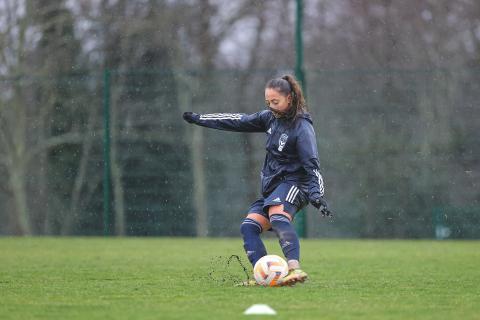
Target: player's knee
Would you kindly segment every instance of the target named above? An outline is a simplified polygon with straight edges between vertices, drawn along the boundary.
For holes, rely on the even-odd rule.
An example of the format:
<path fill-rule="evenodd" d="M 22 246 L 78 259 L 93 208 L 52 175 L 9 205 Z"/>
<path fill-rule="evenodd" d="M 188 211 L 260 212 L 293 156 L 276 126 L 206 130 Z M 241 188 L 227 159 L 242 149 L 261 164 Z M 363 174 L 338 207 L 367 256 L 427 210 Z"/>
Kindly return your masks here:
<path fill-rule="evenodd" d="M 268 212 L 270 222 L 272 221 L 272 217 L 275 216 L 281 216 L 285 217 L 288 221 L 289 223 L 292 219 L 292 218 L 291 214 L 285 211 L 284 205 L 276 205 L 278 206 L 273 206 L 269 207 Z"/>
<path fill-rule="evenodd" d="M 259 234 L 263 231 L 262 227 L 260 223 L 254 220 L 249 218 L 245 218 L 240 227 L 240 231 L 243 236 L 245 236 L 251 234 Z"/>
<path fill-rule="evenodd" d="M 275 233 L 281 238 L 285 237 L 286 236 L 290 233 L 292 232 L 293 228 L 290 221 L 289 217 L 286 216 L 282 214 L 272 214 L 270 217 L 270 223 Z"/>
<path fill-rule="evenodd" d="M 290 224 L 290 219 L 288 215 L 284 214 L 271 214 L 269 218 L 270 222 L 272 225 L 273 226 L 274 224 L 285 223 Z"/>

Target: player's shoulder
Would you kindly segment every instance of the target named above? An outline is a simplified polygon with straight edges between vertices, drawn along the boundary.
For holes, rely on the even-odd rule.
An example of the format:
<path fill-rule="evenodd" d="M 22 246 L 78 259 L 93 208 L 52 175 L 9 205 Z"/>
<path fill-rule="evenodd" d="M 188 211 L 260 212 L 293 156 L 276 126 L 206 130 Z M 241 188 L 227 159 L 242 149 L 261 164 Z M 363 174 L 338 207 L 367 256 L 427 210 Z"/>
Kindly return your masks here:
<path fill-rule="evenodd" d="M 266 123 L 266 124 L 271 122 L 275 120 L 275 118 L 273 114 L 270 110 L 264 109 L 266 110 L 262 110 L 258 112 L 257 113 L 258 117 L 262 120 L 262 122 Z"/>
<path fill-rule="evenodd" d="M 259 110 L 258 115 L 264 118 L 269 118 L 273 117 L 273 113 L 269 110 L 267 109 L 265 109 L 260 111 Z"/>
<path fill-rule="evenodd" d="M 305 112 L 297 115 L 296 120 L 296 127 L 299 129 L 308 129 L 313 128 L 313 122 L 312 118 L 310 114 L 306 112 Z"/>

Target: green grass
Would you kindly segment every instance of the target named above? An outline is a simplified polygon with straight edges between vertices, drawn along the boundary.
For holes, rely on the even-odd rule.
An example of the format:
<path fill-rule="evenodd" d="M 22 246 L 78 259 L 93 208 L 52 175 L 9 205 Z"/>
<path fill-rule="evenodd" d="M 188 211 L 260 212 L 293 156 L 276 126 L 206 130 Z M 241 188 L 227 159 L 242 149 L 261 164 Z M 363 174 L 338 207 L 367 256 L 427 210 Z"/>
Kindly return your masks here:
<path fill-rule="evenodd" d="M 234 263 L 227 267 L 225 261 L 231 254 L 239 254 L 245 262 L 241 239 L 129 238 L 0 238 L 0 319 L 233 319 L 260 318 L 243 315 L 243 311 L 252 304 L 266 303 L 278 312 L 276 319 L 480 319 L 480 241 L 346 241 L 308 240 L 302 241 L 303 268 L 312 277 L 307 283 L 291 288 L 244 288 L 233 287 L 231 278 L 241 277 L 241 267 Z M 279 254 L 278 243 L 268 239 L 267 247 L 271 253 Z"/>

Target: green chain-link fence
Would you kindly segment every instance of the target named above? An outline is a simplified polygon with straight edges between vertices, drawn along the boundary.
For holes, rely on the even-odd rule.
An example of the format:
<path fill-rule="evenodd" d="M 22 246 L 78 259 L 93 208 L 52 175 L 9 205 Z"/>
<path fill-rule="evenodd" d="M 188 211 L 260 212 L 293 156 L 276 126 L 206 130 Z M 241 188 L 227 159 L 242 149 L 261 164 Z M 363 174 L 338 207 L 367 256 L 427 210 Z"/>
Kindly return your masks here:
<path fill-rule="evenodd" d="M 255 112 L 263 108 L 263 89 L 267 79 L 284 73 L 278 70 L 228 71 L 139 70 L 124 72 L 113 70 L 106 73 L 66 76 L 59 79 L 38 76 L 2 80 L 1 114 L 4 145 L 16 147 L 4 148 L 0 155 L 0 172 L 5 179 L 0 192 L 0 233 L 5 234 L 17 233 L 26 222 L 32 234 L 138 235 L 239 236 L 238 228 L 249 206 L 259 195 L 259 173 L 264 157 L 264 135 L 233 133 L 206 129 L 186 124 L 180 115 L 185 111 L 204 112 Z M 478 163 L 479 146 L 476 132 L 479 126 L 479 70 L 394 70 L 306 71 L 309 109 L 314 119 L 326 189 L 326 197 L 337 216 L 332 220 L 319 218 L 311 208 L 305 216 L 307 237 L 436 237 L 438 221 L 433 211 L 446 208 L 460 220 L 449 220 L 452 238 L 479 238 L 480 227 L 476 218 L 479 212 Z M 23 181 L 26 210 L 19 211 L 18 181 Z M 14 159 L 20 155 L 31 157 L 22 170 L 17 170 Z M 108 122 L 110 131 L 105 136 L 105 126 Z M 17 178 L 23 169 L 25 180 Z M 105 163 L 110 167 L 105 176 Z"/>

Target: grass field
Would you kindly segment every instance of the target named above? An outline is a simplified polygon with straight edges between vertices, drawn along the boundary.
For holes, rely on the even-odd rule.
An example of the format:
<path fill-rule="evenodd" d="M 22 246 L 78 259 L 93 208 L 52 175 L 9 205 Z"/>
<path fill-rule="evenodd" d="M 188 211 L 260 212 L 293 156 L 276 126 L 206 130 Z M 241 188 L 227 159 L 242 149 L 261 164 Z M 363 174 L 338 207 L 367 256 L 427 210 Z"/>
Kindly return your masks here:
<path fill-rule="evenodd" d="M 226 263 L 230 255 L 237 254 L 245 261 L 240 239 L 131 238 L 0 238 L 0 319 L 230 319 L 267 318 L 272 316 L 244 316 L 243 311 L 254 303 L 268 304 L 278 312 L 276 319 L 480 319 L 480 241 L 356 241 L 302 240 L 303 267 L 312 277 L 307 283 L 291 288 L 233 287 L 234 280 L 242 277 L 242 267 L 236 262 Z M 280 254 L 276 241 L 270 240 L 266 242 L 270 253 Z"/>

